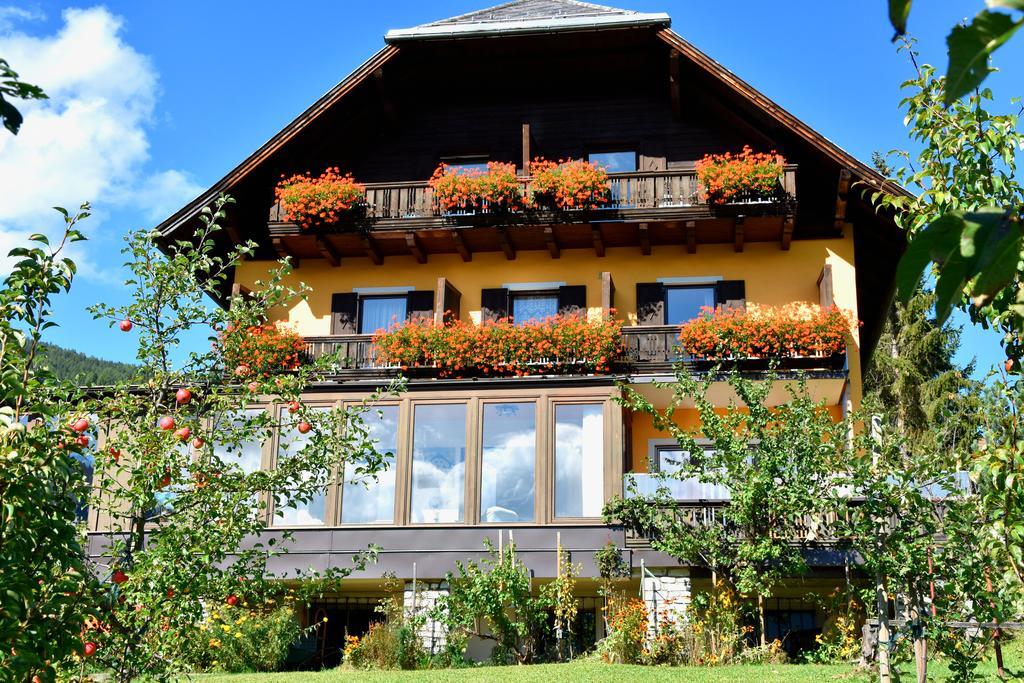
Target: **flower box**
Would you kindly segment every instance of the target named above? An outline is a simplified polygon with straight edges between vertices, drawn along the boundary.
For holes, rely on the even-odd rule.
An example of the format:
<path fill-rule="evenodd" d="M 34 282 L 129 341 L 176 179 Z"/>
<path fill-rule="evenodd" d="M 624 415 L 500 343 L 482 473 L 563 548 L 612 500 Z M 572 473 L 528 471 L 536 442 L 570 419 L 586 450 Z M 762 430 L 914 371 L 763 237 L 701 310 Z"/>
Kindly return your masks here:
<path fill-rule="evenodd" d="M 765 153 L 755 153 L 748 145 L 738 154 L 729 153 L 706 155 L 696 163 L 696 174 L 710 204 L 716 205 L 731 204 L 755 204 L 775 202 L 786 197 L 781 184 L 786 160 L 775 152 Z"/>
<path fill-rule="evenodd" d="M 608 201 L 609 191 L 607 171 L 586 160 L 563 160 L 556 163 L 538 158 L 531 163 L 532 180 L 530 185 L 531 193 L 531 204 L 538 208 L 556 210 L 584 210 L 597 208 Z"/>
<path fill-rule="evenodd" d="M 305 346 L 303 339 L 294 330 L 268 323 L 263 325 L 239 328 L 230 326 L 218 336 L 220 348 L 226 371 L 240 380 L 250 379 L 254 377 L 267 377 L 271 375 L 294 370 L 299 366 Z"/>
<path fill-rule="evenodd" d="M 356 217 L 365 211 L 365 187 L 354 181 L 351 174 L 341 175 L 338 167 L 330 167 L 315 178 L 308 173 L 282 177 L 275 189 L 275 198 L 281 204 L 283 220 L 295 222 L 300 228 L 307 229 L 335 223 L 346 217 Z"/>
<path fill-rule="evenodd" d="M 454 168 L 442 163 L 434 172 L 428 183 L 433 193 L 434 201 L 440 211 L 446 214 L 468 214 L 486 212 L 498 212 L 517 211 L 522 208 L 522 189 L 520 181 L 516 175 L 514 163 L 488 162 L 486 171 Z"/>

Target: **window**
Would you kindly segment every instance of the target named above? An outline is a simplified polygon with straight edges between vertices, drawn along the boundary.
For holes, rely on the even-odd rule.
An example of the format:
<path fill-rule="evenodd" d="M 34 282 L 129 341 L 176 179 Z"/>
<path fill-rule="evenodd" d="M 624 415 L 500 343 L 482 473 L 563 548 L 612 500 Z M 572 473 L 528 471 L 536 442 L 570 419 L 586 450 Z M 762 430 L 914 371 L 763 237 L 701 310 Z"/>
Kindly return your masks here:
<path fill-rule="evenodd" d="M 327 502 L 326 491 L 320 491 L 310 499 L 302 501 L 296 500 L 286 505 L 278 505 L 273 520 L 274 525 L 283 526 L 310 526 L 325 524 Z M 289 414 L 286 409 L 281 409 L 279 416 L 279 422 L 282 426 L 279 438 L 277 459 L 281 461 L 299 452 L 310 442 L 312 432 L 301 434 L 296 427 L 294 417 Z M 278 492 L 277 497 L 287 499 L 289 492 Z M 329 408 L 317 408 L 318 411 L 325 411 Z"/>
<path fill-rule="evenodd" d="M 382 329 L 387 329 L 396 324 L 404 321 L 407 316 L 407 306 L 408 298 L 404 295 L 398 296 L 366 296 L 360 297 L 359 334 L 371 334 Z"/>
<path fill-rule="evenodd" d="M 442 523 L 463 522 L 464 515 L 467 405 L 461 404 L 417 404 L 414 410 L 412 468 L 411 523 Z"/>
<path fill-rule="evenodd" d="M 262 461 L 262 439 L 243 441 L 233 441 L 230 437 L 223 442 L 214 444 L 214 455 L 224 462 L 238 465 L 242 471 L 248 474 L 260 470 Z M 251 427 L 264 412 L 264 409 L 248 409 L 239 413 L 227 417 L 226 429 L 230 435 L 237 430 L 243 430 L 247 425 Z"/>
<path fill-rule="evenodd" d="M 603 404 L 558 404 L 555 408 L 555 517 L 600 517 L 604 497 L 603 486 L 604 446 Z"/>
<path fill-rule="evenodd" d="M 534 516 L 536 441 L 536 405 L 532 403 L 487 403 L 483 405 L 480 519 L 485 523 L 508 522 L 533 522 Z"/>
<path fill-rule="evenodd" d="M 671 286 L 665 288 L 666 309 L 665 314 L 665 323 L 671 325 L 682 324 L 698 317 L 704 307 L 715 308 L 715 287 L 711 285 L 701 285 L 691 286 Z"/>
<path fill-rule="evenodd" d="M 369 438 L 373 440 L 376 451 L 385 457 L 387 468 L 377 473 L 376 477 L 361 475 L 356 471 L 361 462 L 346 462 L 342 502 L 342 524 L 392 523 L 394 516 L 395 494 L 395 455 L 397 451 L 397 439 L 399 412 L 398 406 L 390 405 L 368 410 L 362 416 Z"/>
<path fill-rule="evenodd" d="M 695 476 L 679 480 L 653 481 L 651 485 L 656 488 L 662 486 L 668 487 L 674 499 L 679 500 L 727 500 L 732 497 L 727 486 L 701 482 L 699 477 Z M 650 464 L 651 473 L 659 473 L 670 474 L 677 472 L 685 466 L 689 457 L 687 452 L 675 446 L 656 446 Z M 709 448 L 704 452 L 710 452 Z"/>
<path fill-rule="evenodd" d="M 558 314 L 559 306 L 559 299 L 557 291 L 540 292 L 511 293 L 512 318 L 516 325 L 522 325 L 531 322 L 540 322 Z"/>
<path fill-rule="evenodd" d="M 635 151 L 618 151 L 614 152 L 596 152 L 588 155 L 588 160 L 610 173 L 623 172 L 635 172 L 637 169 L 637 155 Z"/>
<path fill-rule="evenodd" d="M 488 157 L 481 155 L 473 156 L 462 156 L 442 158 L 442 162 L 451 170 L 461 173 L 471 173 L 478 172 L 483 173 L 488 170 Z"/>

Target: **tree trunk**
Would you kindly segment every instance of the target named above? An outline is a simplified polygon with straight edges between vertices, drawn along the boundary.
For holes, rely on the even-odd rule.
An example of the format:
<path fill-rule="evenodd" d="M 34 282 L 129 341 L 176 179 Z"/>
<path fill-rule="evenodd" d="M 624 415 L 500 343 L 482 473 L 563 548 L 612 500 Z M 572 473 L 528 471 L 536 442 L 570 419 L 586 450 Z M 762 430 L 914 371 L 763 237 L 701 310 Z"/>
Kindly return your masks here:
<path fill-rule="evenodd" d="M 879 628 L 878 637 L 878 651 L 879 679 L 880 683 L 891 683 L 891 677 L 889 651 L 890 635 L 888 613 L 888 600 L 884 578 L 879 573 L 876 577 L 876 598 Z"/>
<path fill-rule="evenodd" d="M 760 633 L 760 645 L 763 647 L 767 645 L 765 627 L 765 607 L 763 594 L 758 593 L 757 599 L 758 609 L 758 614 Z"/>

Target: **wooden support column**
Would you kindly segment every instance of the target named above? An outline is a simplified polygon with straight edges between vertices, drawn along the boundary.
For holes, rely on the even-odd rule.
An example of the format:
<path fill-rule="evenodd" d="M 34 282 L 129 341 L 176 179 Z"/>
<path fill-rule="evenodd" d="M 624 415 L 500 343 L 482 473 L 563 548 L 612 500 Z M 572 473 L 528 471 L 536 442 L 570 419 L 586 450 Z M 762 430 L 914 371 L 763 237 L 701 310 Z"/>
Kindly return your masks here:
<path fill-rule="evenodd" d="M 638 236 L 641 248 L 642 255 L 649 256 L 651 253 L 651 247 L 648 224 L 646 223 L 640 223 L 638 226 Z"/>
<path fill-rule="evenodd" d="M 291 259 L 291 263 L 294 268 L 299 268 L 300 264 L 300 260 L 294 252 L 282 238 L 278 237 L 273 237 L 272 242 L 273 246 L 281 258 L 290 257 Z"/>
<path fill-rule="evenodd" d="M 459 319 L 461 302 L 461 292 L 444 277 L 438 277 L 435 293 L 434 324 L 439 326 L 447 322 L 446 313 L 449 314 L 448 319 Z"/>
<path fill-rule="evenodd" d="M 462 235 L 458 229 L 453 229 L 450 233 L 456 249 L 464 262 L 468 262 L 472 260 L 472 253 L 465 241 Z"/>
<path fill-rule="evenodd" d="M 794 217 L 791 215 L 784 216 L 781 234 L 781 250 L 789 250 L 791 244 L 795 221 Z"/>
<path fill-rule="evenodd" d="M 560 256 L 560 247 L 554 232 L 554 227 L 550 225 L 544 227 L 544 239 L 550 254 L 553 259 L 558 259 Z"/>
<path fill-rule="evenodd" d="M 522 123 L 522 175 L 528 176 L 530 172 L 531 146 L 531 140 L 530 123 Z"/>
<path fill-rule="evenodd" d="M 334 267 L 339 267 L 341 260 L 340 255 L 334 246 L 325 235 L 318 234 L 315 236 L 317 247 L 323 257 Z"/>
<path fill-rule="evenodd" d="M 834 225 L 837 232 L 842 232 L 846 221 L 847 199 L 851 176 L 850 170 L 846 168 L 841 168 L 839 175 L 835 210 Z"/>
<path fill-rule="evenodd" d="M 231 291 L 231 296 L 232 300 L 239 297 L 247 297 L 252 294 L 251 290 L 246 286 L 236 282 L 232 284 Z"/>
<path fill-rule="evenodd" d="M 671 106 L 673 117 L 677 119 L 681 118 L 681 94 L 680 90 L 681 86 L 680 73 L 680 56 L 679 52 L 675 50 L 670 50 L 669 79 L 669 91 Z"/>
<path fill-rule="evenodd" d="M 696 230 L 695 221 L 687 221 L 685 225 L 686 233 L 687 251 L 691 254 L 695 254 L 697 250 Z"/>
<path fill-rule="evenodd" d="M 409 232 L 405 233 L 405 238 L 406 244 L 410 252 L 416 259 L 418 263 L 423 264 L 427 262 L 427 256 L 421 242 L 415 232 Z"/>
<path fill-rule="evenodd" d="M 742 252 L 744 248 L 744 234 L 745 230 L 744 225 L 746 216 L 740 215 L 734 219 L 734 252 Z"/>
<path fill-rule="evenodd" d="M 374 239 L 368 234 L 362 234 L 361 240 L 368 256 L 374 264 L 379 266 L 383 264 L 383 257 Z"/>
<path fill-rule="evenodd" d="M 596 224 L 591 224 L 593 243 L 596 256 L 601 257 L 605 257 L 605 246 L 600 225 Z"/>
<path fill-rule="evenodd" d="M 614 296 L 615 288 L 611 273 L 606 271 L 601 273 L 601 299 L 602 313 L 605 317 L 609 317 L 614 306 Z"/>
<path fill-rule="evenodd" d="M 510 240 L 505 228 L 499 227 L 497 230 L 498 240 L 503 252 L 508 260 L 514 260 L 516 256 L 515 249 Z"/>

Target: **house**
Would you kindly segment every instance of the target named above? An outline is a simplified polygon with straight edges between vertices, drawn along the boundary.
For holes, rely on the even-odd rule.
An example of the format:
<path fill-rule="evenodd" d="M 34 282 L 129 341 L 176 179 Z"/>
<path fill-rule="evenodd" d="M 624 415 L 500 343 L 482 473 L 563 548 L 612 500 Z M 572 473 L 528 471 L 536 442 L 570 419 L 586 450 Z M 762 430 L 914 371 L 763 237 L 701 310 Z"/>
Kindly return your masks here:
<path fill-rule="evenodd" d="M 456 561 L 479 556 L 485 539 L 514 541 L 537 583 L 554 577 L 556 543 L 567 549 L 586 577 L 597 574 L 592 554 L 612 539 L 633 571 L 632 586 L 658 607 L 669 597 L 683 610 L 691 591 L 708 587 L 710 577 L 651 550 L 645 542 L 600 522 L 602 504 L 673 455 L 672 444 L 643 416 L 629 414 L 615 400 L 618 382 L 629 382 L 658 404 L 668 395 L 651 383 L 670 374 L 679 327 L 703 307 L 779 306 L 799 302 L 838 306 L 858 318 L 839 357 L 781 359 L 782 368 L 806 370 L 811 391 L 837 418 L 860 404 L 863 369 L 880 332 L 903 242 L 898 230 L 866 203 L 854 186 L 882 187 L 884 178 L 804 124 L 671 30 L 668 15 L 628 11 L 568 0 L 521 0 L 388 34 L 383 48 L 212 187 L 159 226 L 163 240 L 188 237 L 199 211 L 223 191 L 235 196 L 224 239 L 258 241 L 258 253 L 233 272 L 235 292 L 251 289 L 278 257 L 289 256 L 297 267 L 292 277 L 313 287 L 308 300 L 278 314 L 304 336 L 310 356 L 340 350 L 345 359 L 330 380 L 311 389 L 304 401 L 314 406 L 361 400 L 400 369 L 380 361 L 370 336 L 396 320 L 526 321 L 558 314 L 621 320 L 624 355 L 600 369 L 586 364 L 549 373 L 540 357 L 536 369 L 513 376 L 445 376 L 429 366 L 412 371 L 405 393 L 384 403 L 373 429 L 394 465 L 370 488 L 341 485 L 268 526 L 294 530 L 295 549 L 280 561 L 302 567 L 339 565 L 372 542 L 383 547 L 380 559 L 347 582 L 345 592 L 314 606 L 310 617 L 330 616 L 329 643 L 367 628 L 386 571 L 426 589 L 426 601 L 444 591 L 443 577 Z M 598 206 L 507 210 L 439 206 L 429 180 L 441 162 L 467 173 L 494 161 L 514 165 L 517 182 L 530 191 L 532 167 L 539 159 L 585 159 L 607 170 L 607 191 Z M 330 168 L 350 174 L 367 189 L 363 213 L 331 225 L 301 227 L 274 196 L 280 176 Z M 737 153 L 745 146 L 785 157 L 776 194 L 756 201 L 715 204 L 697 178 L 697 164 L 706 154 Z M 822 549 L 802 587 L 768 604 L 777 633 L 812 634 L 824 617 L 801 597 L 808 587 L 833 585 L 842 575 L 842 556 Z M 592 642 L 602 631 L 595 582 L 583 579 L 579 631 Z M 701 511 L 719 505 L 715 492 L 682 486 L 680 501 Z M 273 467 L 282 437 L 262 445 L 261 467 Z M 681 419 L 692 425 L 696 411 L 682 411 Z"/>

